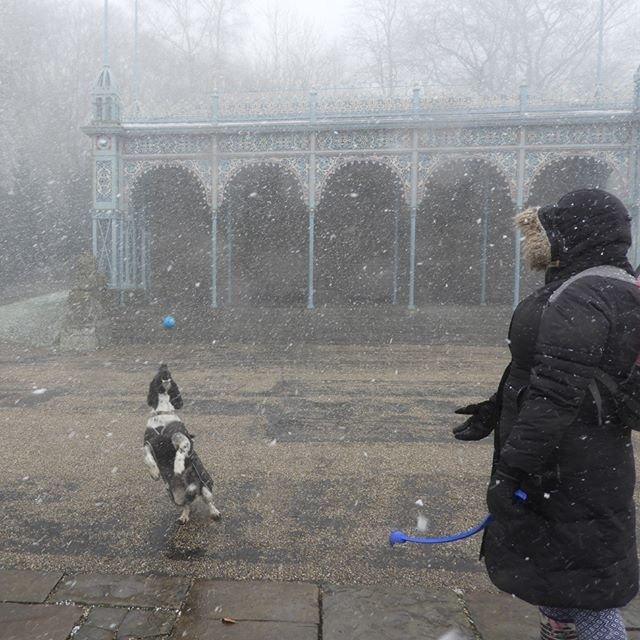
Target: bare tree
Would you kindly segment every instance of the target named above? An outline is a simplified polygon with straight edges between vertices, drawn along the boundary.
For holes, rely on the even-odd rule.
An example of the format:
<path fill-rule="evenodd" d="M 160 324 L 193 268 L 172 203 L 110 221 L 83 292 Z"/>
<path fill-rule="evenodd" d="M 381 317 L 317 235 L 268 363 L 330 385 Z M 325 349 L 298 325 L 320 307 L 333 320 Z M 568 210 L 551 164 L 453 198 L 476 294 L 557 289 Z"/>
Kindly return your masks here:
<path fill-rule="evenodd" d="M 365 65 L 364 71 L 391 95 L 399 81 L 402 66 L 406 63 L 406 48 L 404 47 L 406 34 L 406 3 L 396 0 L 353 0 L 352 7 L 354 14 L 351 37 L 352 46 L 364 55 Z"/>
<path fill-rule="evenodd" d="M 234 32 L 242 13 L 243 0 L 149 0 L 147 11 L 144 15 L 152 33 L 165 45 L 168 45 L 179 55 L 182 69 L 186 71 L 188 89 L 193 91 L 202 86 L 202 75 L 206 75 L 207 84 L 215 83 L 216 79 L 222 74 L 225 48 Z"/>
<path fill-rule="evenodd" d="M 325 38 L 316 23 L 309 19 L 303 17 L 294 9 L 272 1 L 259 16 L 258 33 L 245 63 L 249 73 L 245 74 L 246 82 L 255 88 L 284 89 L 303 89 L 337 83 L 343 74 L 344 66 L 338 45 Z"/>
<path fill-rule="evenodd" d="M 463 84 L 482 94 L 496 94 L 513 91 L 518 84 L 526 82 L 532 90 L 541 92 L 561 86 L 572 91 L 585 90 L 585 84 L 593 85 L 594 80 L 587 71 L 593 69 L 599 28 L 597 0 L 450 0 L 444 4 L 441 0 L 417 0 L 413 7 L 413 18 L 410 23 L 415 68 L 420 69 L 422 61 L 430 61 L 422 70 L 431 82 L 447 84 Z M 614 43 L 628 28 L 630 16 L 638 13 L 637 3 L 632 0 L 606 0 L 604 22 L 605 37 Z M 611 58 L 624 59 L 625 53 L 619 48 L 613 50 Z"/>

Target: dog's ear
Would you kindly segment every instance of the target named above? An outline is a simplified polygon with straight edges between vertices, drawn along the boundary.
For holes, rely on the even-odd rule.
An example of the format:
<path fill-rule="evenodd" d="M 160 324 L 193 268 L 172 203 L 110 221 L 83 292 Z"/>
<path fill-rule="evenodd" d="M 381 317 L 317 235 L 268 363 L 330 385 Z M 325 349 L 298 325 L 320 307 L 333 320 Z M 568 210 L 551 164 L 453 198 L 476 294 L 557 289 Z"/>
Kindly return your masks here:
<path fill-rule="evenodd" d="M 176 410 L 183 408 L 183 400 L 178 386 L 173 380 L 169 389 L 169 398 L 171 403 Z"/>
<path fill-rule="evenodd" d="M 157 408 L 158 402 L 158 390 L 159 382 L 156 377 L 150 382 L 147 398 L 147 404 L 154 409 Z"/>

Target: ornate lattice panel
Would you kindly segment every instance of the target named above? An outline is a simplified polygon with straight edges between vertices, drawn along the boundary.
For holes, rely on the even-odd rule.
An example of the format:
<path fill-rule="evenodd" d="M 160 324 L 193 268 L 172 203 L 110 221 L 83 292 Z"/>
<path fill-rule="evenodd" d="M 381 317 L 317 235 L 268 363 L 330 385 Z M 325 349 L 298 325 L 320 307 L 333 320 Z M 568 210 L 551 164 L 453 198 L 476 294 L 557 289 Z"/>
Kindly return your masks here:
<path fill-rule="evenodd" d="M 98 270 L 107 276 L 109 286 L 114 288 L 119 286 L 118 270 L 119 254 L 119 234 L 118 223 L 119 215 L 117 211 L 113 210 L 93 210 L 93 249 L 97 264 Z"/>
<path fill-rule="evenodd" d="M 629 179 L 629 152 L 623 149 L 615 150 L 590 150 L 586 149 L 578 152 L 569 150 L 563 151 L 527 151 L 525 158 L 525 170 L 524 193 L 525 202 L 529 199 L 531 191 L 537 178 L 544 169 L 555 164 L 560 168 L 564 161 L 580 159 L 594 159 L 606 165 L 610 172 L 610 179 L 617 194 L 624 200 L 630 198 Z"/>
<path fill-rule="evenodd" d="M 300 189 L 300 196 L 306 203 L 308 196 L 308 158 L 305 156 L 298 156 L 290 158 L 268 158 L 268 157 L 256 159 L 246 158 L 224 158 L 219 161 L 219 200 L 218 205 L 220 205 L 226 196 L 226 192 L 230 183 L 245 170 L 263 165 L 267 165 L 280 167 L 286 172 L 293 176 L 296 183 Z"/>
<path fill-rule="evenodd" d="M 401 188 L 406 202 L 410 201 L 411 179 L 411 156 L 407 154 L 391 154 L 389 155 L 345 156 L 321 156 L 317 158 L 316 173 L 316 203 L 320 203 L 323 191 L 331 177 L 343 168 L 352 164 L 380 165 L 388 168 Z"/>
<path fill-rule="evenodd" d="M 403 91 L 404 95 L 390 96 L 382 95 L 378 89 L 372 92 L 346 90 L 333 90 L 319 93 L 317 97 L 317 112 L 324 115 L 363 114 L 410 113 L 413 105 L 411 96 L 409 91 Z"/>
<path fill-rule="evenodd" d="M 419 199 L 423 198 L 428 186 L 429 179 L 438 171 L 445 169 L 449 164 L 477 161 L 482 161 L 494 168 L 503 179 L 505 184 L 509 189 L 511 197 L 515 200 L 517 192 L 517 172 L 518 160 L 516 151 L 497 151 L 495 152 L 458 153 L 435 153 L 419 155 L 419 172 L 418 191 Z"/>
<path fill-rule="evenodd" d="M 631 136 L 631 127 L 627 125 L 579 125 L 564 124 L 560 125 L 527 127 L 526 136 L 527 145 L 565 145 L 569 146 L 576 145 L 625 144 L 629 143 Z"/>
<path fill-rule="evenodd" d="M 307 150 L 309 147 L 309 134 L 303 133 L 282 132 L 261 134 L 248 132 L 240 132 L 232 135 L 221 135 L 218 141 L 218 150 L 223 153 L 244 152 L 258 152 L 291 151 Z"/>
<path fill-rule="evenodd" d="M 517 127 L 470 127 L 466 128 L 438 128 L 422 130 L 419 133 L 419 146 L 424 148 L 433 147 L 463 147 L 486 146 L 500 146 L 517 145 L 519 141 L 519 131 Z"/>
<path fill-rule="evenodd" d="M 95 200 L 96 206 L 105 205 L 112 205 L 114 197 L 114 176 L 113 161 L 110 159 L 106 160 L 96 160 L 95 165 Z"/>
<path fill-rule="evenodd" d="M 191 134 L 176 134 L 167 135 L 136 135 L 124 139 L 123 151 L 127 155 L 172 155 L 201 154 L 210 153 L 211 149 L 211 136 Z"/>
<path fill-rule="evenodd" d="M 322 150 L 393 149 L 409 149 L 411 145 L 411 132 L 406 129 L 370 129 L 360 130 L 356 129 L 348 130 L 348 129 L 337 130 L 320 132 L 317 137 L 317 143 L 318 149 Z"/>
<path fill-rule="evenodd" d="M 258 118 L 265 118 L 270 119 L 297 116 L 309 113 L 309 95 L 301 92 L 258 93 L 230 94 L 220 96 L 219 103 L 219 118 L 226 119 L 248 120 Z"/>
<path fill-rule="evenodd" d="M 157 168 L 166 167 L 181 168 L 193 174 L 199 181 L 206 195 L 208 203 L 211 203 L 212 194 L 211 161 L 207 159 L 147 159 L 143 160 L 125 160 L 123 169 L 124 179 L 125 202 L 131 203 L 131 196 L 138 180 L 145 174 Z"/>

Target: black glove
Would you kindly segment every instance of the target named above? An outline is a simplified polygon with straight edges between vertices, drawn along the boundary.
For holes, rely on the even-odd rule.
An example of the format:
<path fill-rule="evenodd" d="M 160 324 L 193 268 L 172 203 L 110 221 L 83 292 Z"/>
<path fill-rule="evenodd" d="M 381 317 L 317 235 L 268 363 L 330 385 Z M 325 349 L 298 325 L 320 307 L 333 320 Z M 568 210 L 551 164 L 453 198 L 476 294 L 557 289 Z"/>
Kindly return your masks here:
<path fill-rule="evenodd" d="M 497 521 L 507 521 L 524 515 L 525 511 L 525 507 L 523 501 L 515 497 L 515 493 L 520 487 L 521 482 L 523 475 L 515 470 L 511 469 L 506 470 L 498 468 L 491 479 L 487 493 L 487 504 L 490 513 Z"/>
<path fill-rule="evenodd" d="M 455 427 L 452 431 L 456 439 L 466 441 L 480 440 L 488 436 L 494 429 L 498 421 L 499 414 L 495 396 L 491 399 L 477 404 L 471 404 L 455 411 L 456 414 L 472 416 L 463 423 Z"/>

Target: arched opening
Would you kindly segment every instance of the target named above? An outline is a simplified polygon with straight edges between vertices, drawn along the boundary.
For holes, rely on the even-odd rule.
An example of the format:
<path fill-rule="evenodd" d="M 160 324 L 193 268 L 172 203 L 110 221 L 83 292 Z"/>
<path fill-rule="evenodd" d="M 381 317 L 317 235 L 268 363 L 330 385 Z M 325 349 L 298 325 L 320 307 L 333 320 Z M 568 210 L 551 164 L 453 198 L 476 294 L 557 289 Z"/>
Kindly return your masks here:
<path fill-rule="evenodd" d="M 565 194 L 571 191 L 582 188 L 608 188 L 610 179 L 613 173 L 607 163 L 597 158 L 589 157 L 568 157 L 555 160 L 542 167 L 534 177 L 530 189 L 528 201 L 529 206 L 539 206 L 554 203 Z"/>
<path fill-rule="evenodd" d="M 514 209 L 507 182 L 496 168 L 481 160 L 453 161 L 437 168 L 427 180 L 424 197 L 418 211 L 416 235 L 416 301 L 417 305 L 432 304 L 506 304 L 510 302 L 513 290 L 513 220 Z"/>
<path fill-rule="evenodd" d="M 357 303 L 397 303 L 403 294 L 404 274 L 406 235 L 402 187 L 396 174 L 387 166 L 373 163 L 355 162 L 341 167 L 329 178 L 324 186 L 316 217 L 316 283 L 318 303 L 352 304 Z"/>
<path fill-rule="evenodd" d="M 149 241 L 145 243 L 147 278 L 151 299 L 164 304 L 209 304 L 211 291 L 211 210 L 208 204 L 205 191 L 199 179 L 183 167 L 162 166 L 155 168 L 140 176 L 133 188 L 131 202 L 139 226 Z"/>
<path fill-rule="evenodd" d="M 240 170 L 226 186 L 221 211 L 221 230 L 225 241 L 221 259 L 226 280 L 218 284 L 226 289 L 226 303 L 233 305 L 277 305 L 300 304 L 305 300 L 306 292 L 308 216 L 300 185 L 293 175 L 278 165 L 252 164 Z"/>
<path fill-rule="evenodd" d="M 542 167 L 534 177 L 530 188 L 527 206 L 541 206 L 555 203 L 565 194 L 571 191 L 582 188 L 609 188 L 613 172 L 609 166 L 603 161 L 592 157 L 567 157 L 554 160 Z M 522 271 L 521 290 L 524 297 L 544 283 L 544 272 L 532 272 L 524 266 Z"/>

